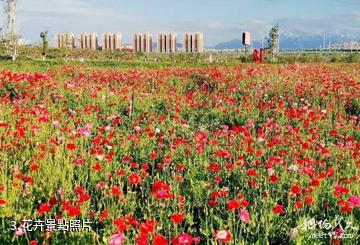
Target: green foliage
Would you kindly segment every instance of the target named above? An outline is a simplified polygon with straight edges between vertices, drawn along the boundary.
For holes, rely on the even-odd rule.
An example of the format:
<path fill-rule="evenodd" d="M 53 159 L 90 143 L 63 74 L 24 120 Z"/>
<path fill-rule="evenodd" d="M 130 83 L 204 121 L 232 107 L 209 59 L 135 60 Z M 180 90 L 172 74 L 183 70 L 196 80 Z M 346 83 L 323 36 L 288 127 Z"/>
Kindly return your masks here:
<path fill-rule="evenodd" d="M 278 24 L 277 24 L 273 26 L 270 31 L 268 41 L 268 49 L 271 55 L 273 61 L 275 58 L 275 56 L 278 51 L 279 32 L 279 28 L 280 28 Z"/>
<path fill-rule="evenodd" d="M 353 98 L 351 101 L 345 104 L 345 108 L 344 108 L 347 115 L 352 116 L 360 116 L 360 99 L 358 98 Z"/>
<path fill-rule="evenodd" d="M 44 31 L 46 32 L 42 32 L 41 31 L 40 36 L 42 40 L 42 56 L 44 56 L 45 58 L 48 48 L 48 31 Z"/>

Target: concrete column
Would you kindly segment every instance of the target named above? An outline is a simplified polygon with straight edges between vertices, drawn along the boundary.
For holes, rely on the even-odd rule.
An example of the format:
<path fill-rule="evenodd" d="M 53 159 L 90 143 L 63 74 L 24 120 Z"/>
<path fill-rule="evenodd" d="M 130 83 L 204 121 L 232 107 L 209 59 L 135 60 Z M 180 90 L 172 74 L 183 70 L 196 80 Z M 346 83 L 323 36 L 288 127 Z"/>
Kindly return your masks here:
<path fill-rule="evenodd" d="M 121 49 L 120 45 L 121 47 L 121 40 L 120 35 L 119 33 L 115 33 L 114 36 L 114 48 L 115 50 L 119 50 Z"/>
<path fill-rule="evenodd" d="M 138 47 L 137 51 L 141 52 L 142 50 L 142 38 L 141 34 L 137 34 L 137 43 Z"/>
<path fill-rule="evenodd" d="M 186 34 L 184 34 L 183 49 L 184 52 L 187 52 L 188 48 L 188 35 Z"/>
<path fill-rule="evenodd" d="M 150 33 L 149 36 L 149 52 L 152 52 L 152 37 Z"/>
<path fill-rule="evenodd" d="M 107 34 L 105 32 L 104 36 L 103 45 L 103 50 L 107 50 L 107 46 L 108 42 Z"/>
<path fill-rule="evenodd" d="M 162 38 L 163 34 L 161 33 L 159 33 L 158 36 L 157 46 L 157 50 L 160 54 L 162 51 Z"/>
<path fill-rule="evenodd" d="M 133 34 L 133 39 L 132 37 L 133 41 L 132 39 L 133 43 L 133 50 L 135 53 L 137 49 L 137 45 L 136 34 Z"/>
<path fill-rule="evenodd" d="M 146 46 L 147 42 L 147 38 L 146 34 L 143 34 L 142 37 L 142 52 L 146 52 L 147 50 L 147 44 Z"/>
<path fill-rule="evenodd" d="M 94 33 L 92 33 L 91 36 L 91 49 L 96 50 L 97 48 L 97 35 Z"/>
<path fill-rule="evenodd" d="M 112 50 L 112 45 L 113 47 L 112 42 L 112 36 L 109 32 L 108 34 L 108 50 Z"/>

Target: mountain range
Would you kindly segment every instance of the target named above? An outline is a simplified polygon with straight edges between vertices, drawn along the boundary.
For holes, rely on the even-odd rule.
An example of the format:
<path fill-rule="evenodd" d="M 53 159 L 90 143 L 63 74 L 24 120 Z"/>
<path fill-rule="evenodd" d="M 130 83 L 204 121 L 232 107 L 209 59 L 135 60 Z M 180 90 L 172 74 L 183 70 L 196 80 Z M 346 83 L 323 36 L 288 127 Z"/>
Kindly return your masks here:
<path fill-rule="evenodd" d="M 280 49 L 285 50 L 308 49 L 317 49 L 322 48 L 324 41 L 324 34 L 314 34 L 302 32 L 280 32 Z M 360 37 L 348 34 L 335 33 L 331 34 L 325 34 L 325 46 L 326 48 L 330 45 L 342 43 L 352 41 L 359 41 Z M 244 49 L 241 39 L 234 39 L 229 41 L 223 42 L 216 45 L 212 48 L 220 50 L 227 49 Z M 267 40 L 253 40 L 253 48 L 261 48 L 262 46 L 267 47 Z"/>

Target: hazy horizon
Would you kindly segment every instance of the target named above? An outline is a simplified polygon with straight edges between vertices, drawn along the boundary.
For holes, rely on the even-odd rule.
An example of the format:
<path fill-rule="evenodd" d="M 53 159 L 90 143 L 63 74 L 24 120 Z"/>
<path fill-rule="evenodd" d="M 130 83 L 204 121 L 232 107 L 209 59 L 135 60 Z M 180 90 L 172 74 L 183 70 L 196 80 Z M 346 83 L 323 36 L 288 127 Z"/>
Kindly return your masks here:
<path fill-rule="evenodd" d="M 40 42 L 39 33 L 48 29 L 51 41 L 56 32 L 71 32 L 75 33 L 88 32 L 95 32 L 100 35 L 106 32 L 121 32 L 123 39 L 123 43 L 130 43 L 132 33 L 149 31 L 154 35 L 162 31 L 174 31 L 178 33 L 180 43 L 182 39 L 182 33 L 189 31 L 200 31 L 204 33 L 205 46 L 210 46 L 226 41 L 241 37 L 242 31 L 250 31 L 254 39 L 260 39 L 267 34 L 272 25 L 279 23 L 282 31 L 293 32 L 301 32 L 319 34 L 324 32 L 331 33 L 342 33 L 352 35 L 360 38 L 360 0 L 324 0 L 312 1 L 306 0 L 299 2 L 280 0 L 261 0 L 253 1 L 231 0 L 199 0 L 195 2 L 186 0 L 180 1 L 169 1 L 165 2 L 158 0 L 149 1 L 141 0 L 135 2 L 102 0 L 101 2 L 93 0 L 51 0 L 47 1 L 33 0 L 18 0 L 17 20 L 18 30 L 22 38 L 33 43 Z"/>

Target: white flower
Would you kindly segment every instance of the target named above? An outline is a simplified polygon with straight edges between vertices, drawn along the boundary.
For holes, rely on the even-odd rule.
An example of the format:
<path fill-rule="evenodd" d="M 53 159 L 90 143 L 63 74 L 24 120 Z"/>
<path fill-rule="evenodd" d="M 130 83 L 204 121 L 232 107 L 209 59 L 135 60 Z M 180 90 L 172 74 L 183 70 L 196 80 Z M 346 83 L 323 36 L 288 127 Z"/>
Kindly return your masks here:
<path fill-rule="evenodd" d="M 265 139 L 261 137 L 259 137 L 258 140 L 259 142 L 263 142 Z"/>
<path fill-rule="evenodd" d="M 96 155 L 96 158 L 100 161 L 102 161 L 104 159 L 104 155 Z"/>
<path fill-rule="evenodd" d="M 290 165 L 288 169 L 295 172 L 298 171 L 298 166 L 294 164 L 293 164 L 291 165 Z"/>
<path fill-rule="evenodd" d="M 299 232 L 297 227 L 293 228 L 292 228 L 289 233 L 288 235 L 289 235 L 291 241 L 296 241 L 298 237 Z"/>
<path fill-rule="evenodd" d="M 271 176 L 275 174 L 275 170 L 273 168 L 269 168 L 268 170 L 267 168 L 268 175 Z"/>

